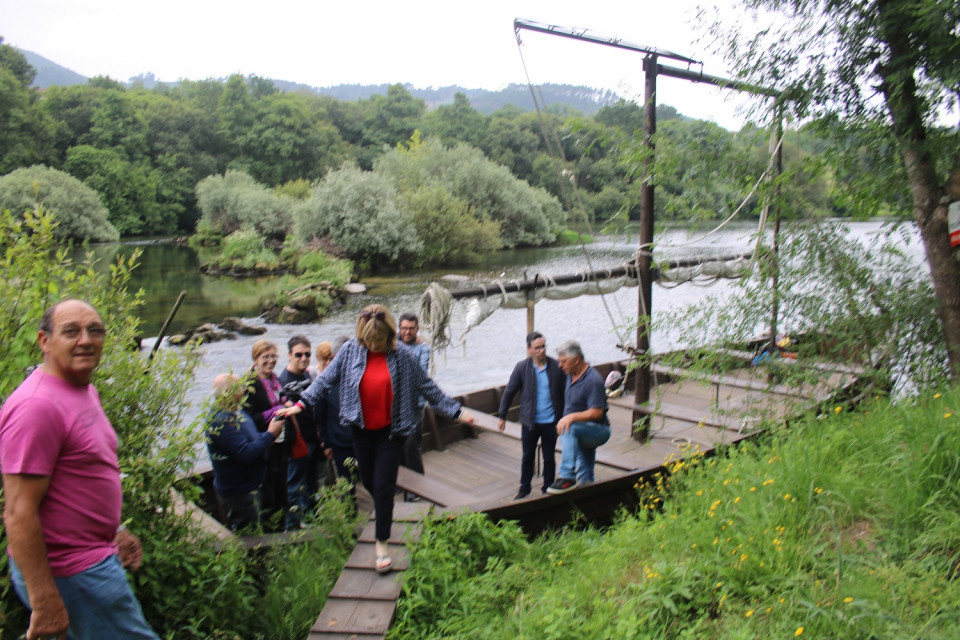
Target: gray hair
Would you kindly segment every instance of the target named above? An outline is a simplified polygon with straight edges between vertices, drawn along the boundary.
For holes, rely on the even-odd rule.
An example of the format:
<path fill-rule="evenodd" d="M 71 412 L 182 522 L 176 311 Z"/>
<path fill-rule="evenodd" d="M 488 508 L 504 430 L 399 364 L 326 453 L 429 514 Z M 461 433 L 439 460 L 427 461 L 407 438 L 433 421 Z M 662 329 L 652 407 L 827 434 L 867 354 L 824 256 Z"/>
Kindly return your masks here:
<path fill-rule="evenodd" d="M 582 349 L 578 342 L 571 340 L 563 343 L 557 350 L 557 355 L 571 358 L 579 357 L 581 359 L 585 359 Z"/>

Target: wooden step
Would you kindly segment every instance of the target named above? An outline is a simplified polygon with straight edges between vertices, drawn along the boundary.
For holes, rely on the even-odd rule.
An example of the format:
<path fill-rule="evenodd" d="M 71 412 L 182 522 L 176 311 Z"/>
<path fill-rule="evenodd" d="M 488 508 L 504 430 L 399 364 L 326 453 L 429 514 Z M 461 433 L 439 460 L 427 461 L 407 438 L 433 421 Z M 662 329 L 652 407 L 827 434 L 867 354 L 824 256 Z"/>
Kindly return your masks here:
<path fill-rule="evenodd" d="M 470 503 L 475 501 L 474 497 L 433 479 L 426 475 L 420 474 L 405 467 L 401 466 L 398 471 L 397 487 L 437 505 L 444 507 L 453 507 Z"/>

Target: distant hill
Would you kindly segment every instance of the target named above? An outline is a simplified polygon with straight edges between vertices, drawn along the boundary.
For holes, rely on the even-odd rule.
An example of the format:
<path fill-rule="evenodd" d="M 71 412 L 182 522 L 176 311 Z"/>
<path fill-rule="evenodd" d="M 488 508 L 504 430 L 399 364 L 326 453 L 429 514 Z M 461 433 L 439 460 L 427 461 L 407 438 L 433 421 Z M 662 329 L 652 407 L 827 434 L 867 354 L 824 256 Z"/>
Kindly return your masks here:
<path fill-rule="evenodd" d="M 472 107 L 481 113 L 490 114 L 507 105 L 513 105 L 524 110 L 531 110 L 535 108 L 529 89 L 526 85 L 512 84 L 498 91 L 451 86 L 435 88 L 418 89 L 408 84 L 404 87 L 415 97 L 423 100 L 429 109 L 453 103 L 455 94 L 459 92 L 466 95 Z M 581 86 L 546 84 L 536 86 L 541 107 L 550 110 L 574 109 L 588 115 L 596 113 L 601 107 L 615 103 L 620 97 L 614 92 Z M 389 85 L 341 85 L 329 87 L 316 87 L 284 80 L 269 79 L 280 91 L 303 92 L 334 97 L 339 100 L 350 101 L 369 98 L 374 95 L 385 95 Z M 18 49 L 37 72 L 33 86 L 40 88 L 86 84 L 88 78 L 55 63 L 35 53 Z M 160 84 L 151 72 L 127 80 L 128 86 L 138 86 L 148 89 Z"/>
<path fill-rule="evenodd" d="M 88 79 L 84 76 L 57 64 L 35 53 L 25 50 L 17 49 L 37 72 L 32 87 L 45 88 L 52 86 L 67 86 L 86 83 Z"/>

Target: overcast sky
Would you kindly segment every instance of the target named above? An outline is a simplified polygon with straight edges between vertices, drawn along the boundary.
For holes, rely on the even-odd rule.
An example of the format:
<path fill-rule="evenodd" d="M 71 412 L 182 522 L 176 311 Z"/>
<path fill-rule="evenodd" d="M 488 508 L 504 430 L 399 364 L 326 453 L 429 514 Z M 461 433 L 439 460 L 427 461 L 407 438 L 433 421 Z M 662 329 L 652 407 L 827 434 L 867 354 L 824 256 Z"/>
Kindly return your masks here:
<path fill-rule="evenodd" d="M 351 84 L 409 83 L 419 88 L 459 85 L 468 88 L 497 89 L 511 83 L 527 83 L 523 61 L 533 84 L 560 83 L 610 89 L 629 99 L 642 99 L 642 54 L 528 31 L 521 32 L 523 46 L 518 49 L 512 25 L 515 17 L 565 27 L 588 29 L 591 33 L 670 50 L 704 62 L 703 72 L 726 77 L 730 72 L 696 40 L 704 33 L 693 24 L 697 5 L 729 7 L 732 0 L 489 0 L 474 2 L 458 0 L 163 0 L 0 0 L 0 34 L 8 44 L 31 51 L 86 76 L 105 75 L 122 81 L 150 71 L 160 80 L 220 78 L 235 73 L 294 81 L 314 86 Z M 658 83 L 658 103 L 674 106 L 682 113 L 736 129 L 743 123 L 736 110 L 743 99 L 732 101 L 717 89 L 664 77 Z"/>

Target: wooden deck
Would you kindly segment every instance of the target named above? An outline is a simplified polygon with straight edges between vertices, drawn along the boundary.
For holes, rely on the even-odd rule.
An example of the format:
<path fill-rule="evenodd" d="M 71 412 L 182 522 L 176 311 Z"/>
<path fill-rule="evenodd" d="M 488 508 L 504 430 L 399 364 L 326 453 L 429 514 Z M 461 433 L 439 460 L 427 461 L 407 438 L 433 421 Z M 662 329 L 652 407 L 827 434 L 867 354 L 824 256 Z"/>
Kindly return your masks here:
<path fill-rule="evenodd" d="M 663 470 L 667 461 L 702 453 L 709 454 L 719 445 L 736 443 L 755 434 L 764 420 L 782 421 L 830 398 L 834 394 L 847 392 L 857 379 L 855 370 L 828 370 L 819 384 L 800 389 L 771 386 L 753 369 L 746 367 L 718 376 L 703 376 L 694 380 L 679 380 L 680 371 L 661 368 L 655 370 L 655 387 L 650 404 L 635 406 L 631 397 L 611 400 L 608 414 L 612 429 L 611 439 L 597 450 L 596 483 L 561 495 L 541 495 L 536 477 L 530 497 L 514 501 L 518 489 L 521 452 L 519 423 L 509 421 L 503 433 L 497 429 L 497 419 L 492 415 L 503 389 L 486 390 L 461 398 L 465 406 L 482 408 L 485 412 L 469 410 L 476 420 L 474 428 L 455 426 L 425 434 L 424 464 L 425 476 L 401 468 L 397 486 L 422 498 L 420 502 L 397 504 L 391 547 L 416 540 L 420 531 L 418 523 L 427 513 L 486 512 L 491 518 L 518 520 L 530 534 L 569 522 L 572 513 L 578 512 L 593 522 L 611 518 L 614 504 L 635 504 L 637 479 Z M 354 638 L 360 640 L 382 638 L 389 628 L 402 585 L 407 558 L 403 550 L 393 554 L 395 572 L 381 577 L 374 572 L 372 520 L 364 531 L 339 580 L 310 633 L 309 639 Z M 650 438 L 642 444 L 631 435 L 634 416 L 649 415 Z"/>

